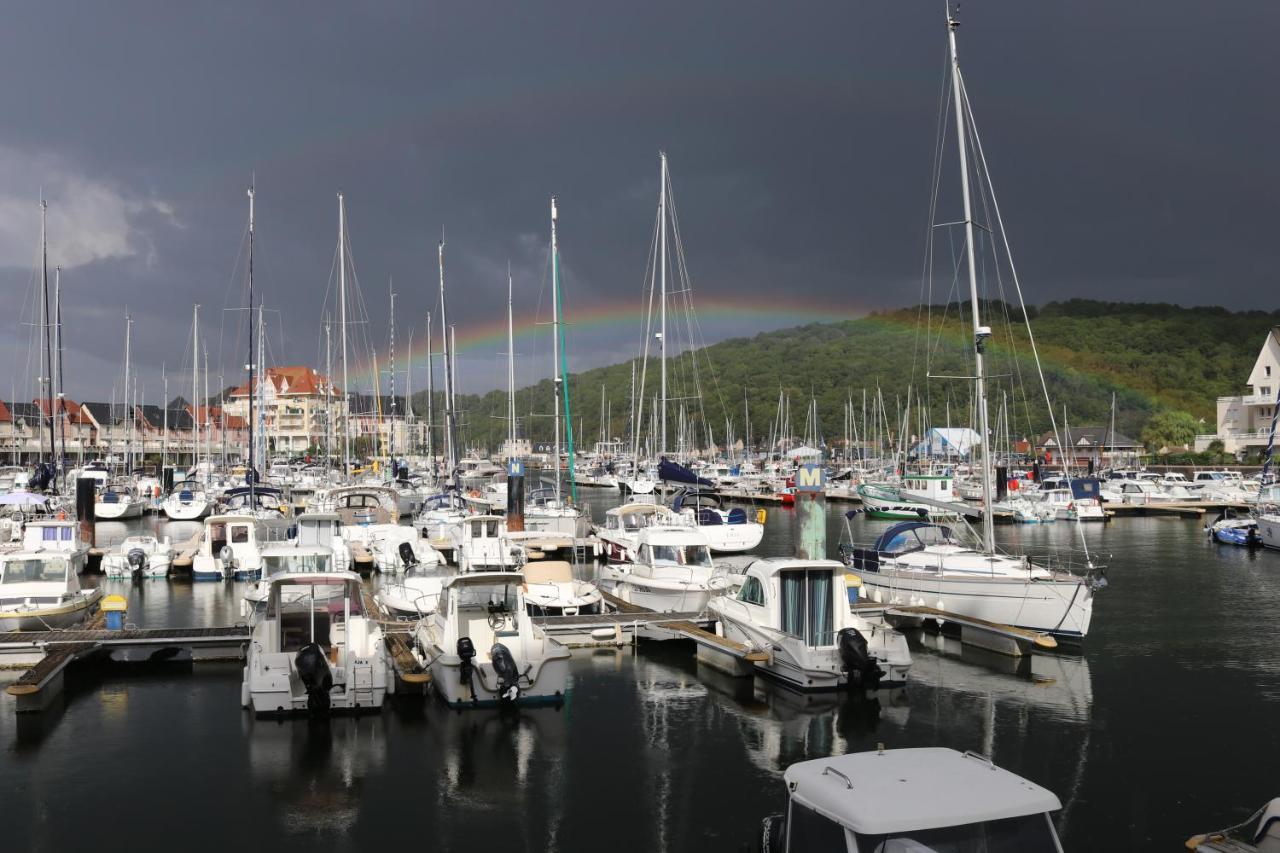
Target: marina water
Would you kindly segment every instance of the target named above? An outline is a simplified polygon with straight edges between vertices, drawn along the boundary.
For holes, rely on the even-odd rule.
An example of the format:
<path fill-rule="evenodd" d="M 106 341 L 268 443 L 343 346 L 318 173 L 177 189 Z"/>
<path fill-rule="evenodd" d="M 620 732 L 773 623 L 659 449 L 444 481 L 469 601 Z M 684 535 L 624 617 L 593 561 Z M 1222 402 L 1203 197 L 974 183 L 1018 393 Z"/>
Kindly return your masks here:
<path fill-rule="evenodd" d="M 1271 761 L 1280 746 L 1280 554 L 1211 545 L 1195 520 L 1131 517 L 1083 529 L 1091 548 L 1111 566 L 1084 654 L 1011 659 L 975 652 L 928 633 L 913 639 L 914 662 L 906 688 L 853 698 L 843 694 L 808 697 L 701 667 L 686 643 L 643 643 L 636 649 L 574 651 L 571 693 L 563 707 L 520 711 L 451 711 L 435 700 L 393 703 L 380 714 L 317 723 L 255 719 L 239 708 L 240 664 L 93 667 L 72 672 L 61 707 L 42 715 L 15 715 L 10 696 L 0 698 L 0 795 L 10 849 L 367 850 L 398 848 L 450 851 L 741 850 L 754 845 L 761 818 L 784 805 L 781 772 L 796 761 L 876 747 L 938 746 L 977 751 L 1058 793 L 1064 805 L 1056 821 L 1067 850 L 1177 850 L 1192 833 L 1236 822 L 1277 792 Z M 131 622 L 150 627 L 230 624 L 238 620 L 242 584 L 151 581 L 135 584 L 86 578 L 129 597 Z M 1078 530 L 1063 523 L 997 528 L 998 538 L 1029 548 L 1072 545 Z M 794 554 L 797 520 L 787 509 L 770 510 L 762 555 Z M 183 542 L 196 528 L 147 518 L 131 527 L 156 527 Z M 831 553 L 844 523 L 838 504 L 828 507 Z M 124 537 L 125 524 L 98 524 L 99 545 Z M 869 541 L 885 523 L 856 519 L 854 536 Z M 598 519 L 613 499 L 588 493 L 584 496 Z"/>

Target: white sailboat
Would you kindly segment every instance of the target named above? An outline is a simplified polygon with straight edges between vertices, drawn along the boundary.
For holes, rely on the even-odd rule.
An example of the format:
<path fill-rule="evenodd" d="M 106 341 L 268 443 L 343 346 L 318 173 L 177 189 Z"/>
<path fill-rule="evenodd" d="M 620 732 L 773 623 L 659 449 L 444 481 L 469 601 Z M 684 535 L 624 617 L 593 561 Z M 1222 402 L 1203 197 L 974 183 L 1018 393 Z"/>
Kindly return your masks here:
<path fill-rule="evenodd" d="M 989 433 L 984 355 L 992 329 L 982 324 L 974 244 L 975 238 L 970 189 L 969 136 L 965 118 L 971 118 L 958 59 L 956 40 L 957 22 L 948 9 L 951 84 L 964 209 L 965 245 L 972 319 L 973 350 L 983 508 L 981 539 L 972 544 L 962 541 L 949 527 L 920 521 L 903 522 L 888 528 L 870 548 L 842 546 L 841 552 L 852 573 L 858 576 L 868 597 L 879 603 L 928 606 L 961 615 L 1053 634 L 1064 638 L 1083 639 L 1090 627 L 1095 590 L 1105 586 L 1105 579 L 1093 576 L 1091 564 L 1087 576 L 1037 565 L 1026 556 L 998 553 L 994 540 L 993 515 L 993 468 L 988 446 Z M 975 150 L 985 173 L 985 162 L 980 145 Z M 998 205 L 994 205 L 996 220 L 1003 235 Z"/>

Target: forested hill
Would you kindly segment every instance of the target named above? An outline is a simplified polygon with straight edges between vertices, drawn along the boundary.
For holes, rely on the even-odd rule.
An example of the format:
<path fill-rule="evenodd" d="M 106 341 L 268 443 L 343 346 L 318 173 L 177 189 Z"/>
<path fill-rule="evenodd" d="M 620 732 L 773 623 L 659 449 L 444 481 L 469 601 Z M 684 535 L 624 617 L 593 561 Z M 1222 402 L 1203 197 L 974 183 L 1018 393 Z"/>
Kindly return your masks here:
<path fill-rule="evenodd" d="M 966 307 L 953 304 L 876 313 L 856 320 L 808 325 L 725 341 L 670 360 L 671 398 L 691 398 L 698 386 L 705 416 L 717 441 L 723 438 L 727 416 L 739 438 L 743 435 L 744 396 L 750 408 L 753 437 L 763 441 L 775 416 L 780 389 L 790 397 L 794 433 L 802 434 L 806 407 L 815 398 L 824 438 L 830 443 L 844 434 L 844 401 L 851 398 L 860 415 L 864 388 L 871 399 L 879 388 L 894 425 L 911 389 L 913 434 L 923 406 L 929 426 L 946 425 L 948 409 L 952 426 L 967 425 L 972 383 L 954 378 L 972 375 L 971 326 Z M 1216 396 L 1243 393 L 1247 376 L 1269 329 L 1280 324 L 1280 311 L 1231 312 L 1222 308 L 1072 300 L 1050 303 L 1029 312 L 1055 415 L 1073 427 L 1107 424 L 1115 393 L 1118 431 L 1137 438 L 1156 411 L 1184 412 L 1204 421 L 1201 432 L 1213 432 Z M 1047 429 L 1049 418 L 1019 310 L 997 302 L 983 307 L 984 322 L 993 328 L 988 367 L 992 420 L 1007 400 L 1012 433 L 1018 437 Z M 601 386 L 612 405 L 611 433 L 627 436 L 632 368 L 630 361 L 573 375 L 570 383 L 578 445 L 590 447 L 599 435 Z M 462 436 L 468 445 L 498 449 L 506 432 L 504 392 L 460 397 Z M 546 381 L 517 393 L 521 433 L 536 441 L 551 440 L 551 383 Z M 644 390 L 650 402 L 657 393 L 658 369 L 651 363 Z M 679 403 L 668 414 L 670 435 L 674 436 Z M 425 397 L 418 394 L 414 410 L 424 412 Z M 692 421 L 698 404 L 685 402 Z"/>

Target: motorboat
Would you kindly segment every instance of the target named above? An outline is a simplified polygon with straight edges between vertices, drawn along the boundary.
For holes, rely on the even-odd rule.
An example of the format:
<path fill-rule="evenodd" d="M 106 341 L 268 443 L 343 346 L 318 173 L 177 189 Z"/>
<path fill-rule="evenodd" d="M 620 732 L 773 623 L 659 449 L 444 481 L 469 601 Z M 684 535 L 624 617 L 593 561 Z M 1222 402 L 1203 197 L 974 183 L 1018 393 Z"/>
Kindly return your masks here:
<path fill-rule="evenodd" d="M 884 622 L 874 622 L 850 610 L 845 584 L 845 566 L 838 561 L 767 558 L 750 562 L 737 595 L 712 597 L 706 608 L 719 622 L 723 636 L 768 654 L 768 659 L 755 664 L 757 671 L 790 687 L 804 692 L 888 686 L 904 683 L 912 661 L 906 638 Z"/>
<path fill-rule="evenodd" d="M 782 775 L 788 798 L 786 813 L 765 819 L 760 843 L 764 853 L 805 853 L 816 850 L 855 853 L 889 853 L 944 850 L 1015 850 L 1021 853 L 1061 853 L 1062 849 L 1050 815 L 1062 807 L 1058 797 L 1049 790 L 997 766 L 986 756 L 944 748 L 880 749 L 792 763 Z"/>
<path fill-rule="evenodd" d="M 441 565 L 413 567 L 393 579 L 384 578 L 379 584 L 373 598 L 383 612 L 394 619 L 417 621 L 434 613 L 439 603 L 444 583 L 453 574 Z"/>
<path fill-rule="evenodd" d="M 578 538 L 586 537 L 590 522 L 589 518 L 581 513 L 577 507 L 565 503 L 556 493 L 554 489 L 544 487 L 532 490 L 527 497 L 524 518 L 526 530 L 533 532 L 547 532 L 558 533 Z"/>
<path fill-rule="evenodd" d="M 27 523 L 21 549 L 0 553 L 0 631 L 44 631 L 66 628 L 82 621 L 97 604 L 101 596 L 101 589 L 80 587 L 78 575 L 84 570 L 88 552 L 79 541 L 74 521 L 36 520 Z"/>
<path fill-rule="evenodd" d="M 118 546 L 103 556 L 101 560 L 101 566 L 105 575 L 110 578 L 167 578 L 171 565 L 173 553 L 169 538 L 160 539 L 153 535 L 140 534 L 125 537 Z"/>
<path fill-rule="evenodd" d="M 461 572 L 517 569 L 526 561 L 523 547 L 508 539 L 505 518 L 495 515 L 476 515 L 465 518 L 454 530 L 454 558 Z"/>
<path fill-rule="evenodd" d="M 262 570 L 260 578 L 246 589 L 242 602 L 242 616 L 249 619 L 256 613 L 263 611 L 268 600 L 272 577 L 287 573 L 341 573 L 347 571 L 346 566 L 339 565 L 336 559 L 337 553 L 333 548 L 326 545 L 304 543 L 296 541 L 268 544 L 261 552 Z"/>
<path fill-rule="evenodd" d="M 138 496 L 132 483 L 127 481 L 116 481 L 109 484 L 98 494 L 94 509 L 95 518 L 99 520 L 122 520 L 142 517 L 147 502 Z"/>
<path fill-rule="evenodd" d="M 926 516 L 937 518 L 955 517 L 958 513 L 940 508 L 937 504 L 953 501 L 953 478 L 949 475 L 910 474 L 903 477 L 899 485 L 864 482 L 857 487 L 857 493 L 868 516 L 872 518 L 893 520 L 916 519 Z M 925 498 L 931 502 L 926 503 L 916 498 Z"/>
<path fill-rule="evenodd" d="M 241 705 L 260 715 L 284 715 L 304 712 L 318 717 L 335 709 L 356 711 L 380 709 L 387 694 L 395 689 L 380 624 L 364 612 L 360 577 L 352 572 L 310 571 L 283 571 L 268 577 L 265 605 L 251 620 L 251 635 L 241 691 Z"/>
<path fill-rule="evenodd" d="M 518 572 L 456 574 L 445 581 L 435 613 L 418 623 L 415 651 L 431 674 L 433 688 L 450 706 L 519 705 L 562 702 L 568 689 L 570 651 L 533 624 L 528 612 L 523 590 L 524 576 Z"/>
<path fill-rule="evenodd" d="M 856 546 L 851 541 L 840 545 L 841 559 L 859 579 L 867 597 L 880 604 L 921 606 L 1079 640 L 1088 633 L 1095 591 L 1105 585 L 1105 579 L 1091 568 L 1085 575 L 1036 565 L 1026 556 L 1013 556 L 968 545 L 955 536 L 951 527 L 922 521 L 896 523 L 885 530 L 871 547 Z"/>
<path fill-rule="evenodd" d="M 163 501 L 160 507 L 169 520 L 189 521 L 202 519 L 211 512 L 214 504 L 207 492 L 204 484 L 197 480 L 184 480 L 177 483 Z"/>
<path fill-rule="evenodd" d="M 700 529 L 689 527 L 657 527 L 641 530 L 635 563 L 606 566 L 601 569 L 601 576 L 615 580 L 616 595 L 627 602 L 659 612 L 698 612 L 703 610 L 712 596 L 726 593 L 732 585 L 729 576 L 716 570 L 707 539 Z"/>
<path fill-rule="evenodd" d="M 594 583 L 573 578 L 572 566 L 568 562 L 555 560 L 541 560 L 526 563 L 522 569 L 525 580 L 524 596 L 529 614 L 533 616 L 580 616 L 601 613 L 603 608 L 603 597 Z"/>
<path fill-rule="evenodd" d="M 1280 853 L 1280 798 L 1273 798 L 1243 821 L 1233 826 L 1211 832 L 1196 835 L 1187 840 L 1184 848 L 1205 853 Z"/>
<path fill-rule="evenodd" d="M 382 574 L 396 574 L 404 572 L 415 566 L 430 566 L 444 562 L 441 554 L 414 527 L 399 525 L 386 525 L 359 530 L 351 538 L 352 542 L 362 544 L 372 558 L 374 566 Z"/>
<path fill-rule="evenodd" d="M 287 523 L 286 518 L 289 507 L 281 490 L 258 484 L 250 486 L 239 486 L 225 490 L 219 499 L 217 511 L 223 514 L 245 514 L 254 516 L 273 523 Z"/>
<path fill-rule="evenodd" d="M 741 507 L 724 510 L 720 497 L 713 492 L 699 489 L 685 489 L 676 495 L 672 503 L 672 509 L 685 525 L 698 527 L 706 536 L 713 553 L 741 553 L 752 550 L 760 544 L 764 534 L 764 524 L 757 518 L 749 517 L 746 510 Z"/>
<path fill-rule="evenodd" d="M 262 551 L 269 543 L 285 541 L 287 528 L 252 514 L 221 514 L 208 517 L 205 521 L 198 548 L 192 560 L 191 569 L 193 580 L 252 580 L 261 577 Z"/>
<path fill-rule="evenodd" d="M 639 534 L 644 529 L 657 526 L 680 526 L 679 519 L 671 509 L 661 504 L 632 502 L 606 510 L 603 526 L 597 526 L 595 534 L 605 547 L 605 556 L 612 561 L 626 562 L 633 559 L 638 549 Z"/>

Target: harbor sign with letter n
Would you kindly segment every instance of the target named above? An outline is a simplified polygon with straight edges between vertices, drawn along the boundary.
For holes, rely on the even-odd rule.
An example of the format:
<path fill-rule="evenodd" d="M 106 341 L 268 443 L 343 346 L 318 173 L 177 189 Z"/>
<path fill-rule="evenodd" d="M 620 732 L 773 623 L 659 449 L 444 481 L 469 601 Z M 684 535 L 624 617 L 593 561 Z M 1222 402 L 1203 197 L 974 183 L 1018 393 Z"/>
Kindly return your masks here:
<path fill-rule="evenodd" d="M 825 484 L 825 470 L 820 464 L 807 463 L 802 465 L 797 469 L 795 477 L 795 491 L 823 491 Z"/>
<path fill-rule="evenodd" d="M 524 466 L 522 461 L 518 459 L 510 459 L 508 465 L 508 476 L 513 477 L 520 477 L 524 476 Z"/>

